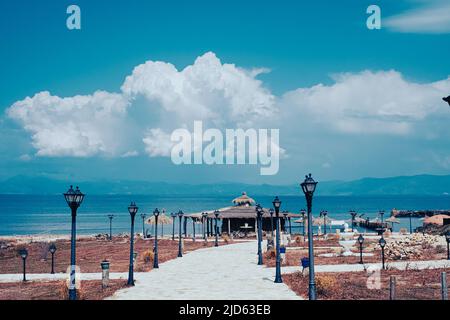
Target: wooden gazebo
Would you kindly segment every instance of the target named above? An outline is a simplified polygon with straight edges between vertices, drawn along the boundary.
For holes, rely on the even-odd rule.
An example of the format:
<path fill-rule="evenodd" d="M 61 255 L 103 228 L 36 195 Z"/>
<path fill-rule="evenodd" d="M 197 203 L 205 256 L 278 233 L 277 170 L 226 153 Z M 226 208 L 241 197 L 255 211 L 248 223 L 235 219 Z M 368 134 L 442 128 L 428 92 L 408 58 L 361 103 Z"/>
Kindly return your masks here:
<path fill-rule="evenodd" d="M 207 215 L 207 226 L 211 231 L 213 228 L 213 222 L 215 218 L 215 211 L 219 212 L 219 218 L 222 222 L 222 229 L 219 233 L 226 233 L 230 235 L 236 231 L 243 231 L 242 228 L 247 225 L 248 227 L 248 232 L 256 232 L 256 210 L 255 201 L 244 192 L 241 196 L 233 200 L 234 206 L 219 209 L 204 211 Z M 286 229 L 291 229 L 291 218 L 299 218 L 300 214 L 295 214 L 284 211 L 279 213 L 281 225 L 280 223 L 281 230 L 285 230 L 285 225 L 287 222 Z M 268 208 L 263 208 L 262 227 L 263 231 L 271 231 L 272 224 L 270 212 Z M 194 220 L 201 220 L 203 216 L 203 212 L 186 215 Z M 273 213 L 273 226 L 275 229 L 275 213 Z"/>

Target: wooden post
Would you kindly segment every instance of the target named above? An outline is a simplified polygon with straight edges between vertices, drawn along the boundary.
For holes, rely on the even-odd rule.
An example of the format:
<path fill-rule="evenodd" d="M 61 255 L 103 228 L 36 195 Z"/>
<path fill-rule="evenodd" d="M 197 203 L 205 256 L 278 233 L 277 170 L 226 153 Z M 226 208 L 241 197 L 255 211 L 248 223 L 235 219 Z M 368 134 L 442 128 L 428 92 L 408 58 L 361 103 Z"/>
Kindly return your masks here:
<path fill-rule="evenodd" d="M 448 300 L 448 292 L 447 281 L 446 272 L 442 272 L 441 275 L 441 288 L 442 300 Z"/>
<path fill-rule="evenodd" d="M 395 276 L 391 276 L 390 279 L 390 300 L 396 300 L 396 278 Z"/>

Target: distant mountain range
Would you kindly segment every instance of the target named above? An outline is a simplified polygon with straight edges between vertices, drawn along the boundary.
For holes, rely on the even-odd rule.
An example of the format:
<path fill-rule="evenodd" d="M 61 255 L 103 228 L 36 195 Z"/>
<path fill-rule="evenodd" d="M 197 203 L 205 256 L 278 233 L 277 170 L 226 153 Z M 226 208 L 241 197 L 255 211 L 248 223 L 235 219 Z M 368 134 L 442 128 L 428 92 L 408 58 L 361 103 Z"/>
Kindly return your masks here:
<path fill-rule="evenodd" d="M 299 185 L 256 185 L 237 183 L 198 184 L 185 184 L 158 182 L 134 181 L 103 181 L 87 181 L 78 183 L 84 192 L 92 194 L 142 194 L 165 195 L 204 195 L 219 194 L 232 196 L 243 191 L 247 192 L 251 195 L 298 195 L 300 191 Z M 367 178 L 351 181 L 320 181 L 317 188 L 317 195 L 450 195 L 450 175 L 443 176 L 429 175 L 418 175 L 416 176 L 403 176 L 387 178 Z M 0 194 L 60 194 L 67 190 L 69 182 L 45 177 L 16 176 L 0 183 Z"/>

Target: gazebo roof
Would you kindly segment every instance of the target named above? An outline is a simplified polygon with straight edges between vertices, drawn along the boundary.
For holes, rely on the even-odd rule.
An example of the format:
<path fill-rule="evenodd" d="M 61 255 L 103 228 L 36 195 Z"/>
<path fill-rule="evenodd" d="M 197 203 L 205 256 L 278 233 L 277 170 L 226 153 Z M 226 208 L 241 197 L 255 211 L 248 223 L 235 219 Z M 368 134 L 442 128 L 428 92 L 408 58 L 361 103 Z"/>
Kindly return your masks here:
<path fill-rule="evenodd" d="M 186 216 L 195 219 L 202 219 L 202 213 L 205 212 L 208 214 L 208 218 L 213 218 L 215 217 L 214 213 L 216 210 L 220 212 L 219 217 L 221 219 L 252 219 L 256 217 L 256 206 L 254 205 L 256 201 L 248 196 L 244 191 L 241 196 L 232 200 L 235 206 L 226 207 L 221 209 L 207 210 L 201 212 L 186 214 Z M 279 213 L 280 217 L 284 217 L 285 213 L 287 217 L 294 218 L 298 218 L 302 215 L 283 211 Z M 269 218 L 270 216 L 269 209 L 263 207 L 263 218 Z"/>
<path fill-rule="evenodd" d="M 250 198 L 246 193 L 247 192 L 242 192 L 242 195 L 232 200 L 233 203 L 238 206 L 247 205 L 251 205 L 256 203 L 254 199 Z"/>

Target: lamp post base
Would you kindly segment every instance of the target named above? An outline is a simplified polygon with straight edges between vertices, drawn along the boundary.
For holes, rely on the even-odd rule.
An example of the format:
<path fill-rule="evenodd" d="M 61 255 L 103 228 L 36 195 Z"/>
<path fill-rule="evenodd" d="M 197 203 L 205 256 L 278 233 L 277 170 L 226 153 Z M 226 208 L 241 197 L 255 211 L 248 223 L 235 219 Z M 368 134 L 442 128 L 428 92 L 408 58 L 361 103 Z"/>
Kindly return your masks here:
<path fill-rule="evenodd" d="M 277 277 L 276 277 L 274 281 L 274 283 L 283 283 L 281 276 Z"/>
<path fill-rule="evenodd" d="M 69 300 L 77 300 L 76 289 L 69 289 Z"/>
<path fill-rule="evenodd" d="M 309 284 L 309 300 L 316 300 L 316 287 L 315 283 L 313 284 Z"/>

